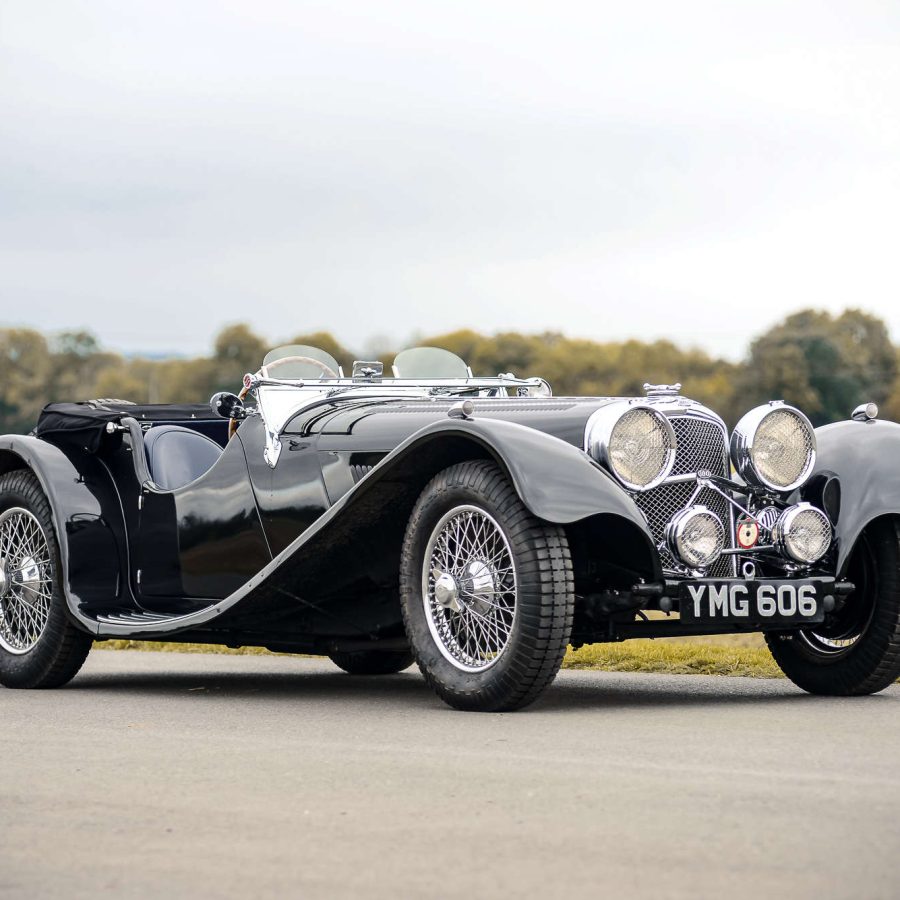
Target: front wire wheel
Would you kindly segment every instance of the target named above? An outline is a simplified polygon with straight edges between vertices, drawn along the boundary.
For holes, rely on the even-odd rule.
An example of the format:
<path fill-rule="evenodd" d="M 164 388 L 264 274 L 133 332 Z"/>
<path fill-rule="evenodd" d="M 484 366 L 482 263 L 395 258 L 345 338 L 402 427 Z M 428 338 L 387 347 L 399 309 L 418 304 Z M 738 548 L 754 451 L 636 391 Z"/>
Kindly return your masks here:
<path fill-rule="evenodd" d="M 892 683 L 900 674 L 900 527 L 896 519 L 882 519 L 871 525 L 861 537 L 850 560 L 847 577 L 856 586 L 838 613 L 829 617 L 825 624 L 791 635 L 767 634 L 766 639 L 774 658 L 787 677 L 804 690 L 816 694 L 842 696 L 863 695 L 878 692 Z"/>
<path fill-rule="evenodd" d="M 427 545 L 422 580 L 422 594 L 426 618 L 433 638 L 445 657 L 464 671 L 474 672 L 483 671 L 496 663 L 508 647 L 516 619 L 516 574 L 509 542 L 496 520 L 478 506 L 462 505 L 449 510 L 435 526 Z"/>
<path fill-rule="evenodd" d="M 423 675 L 438 695 L 454 708 L 485 711 L 515 710 L 533 702 L 554 679 L 562 661 L 572 629 L 574 594 L 571 558 L 564 530 L 536 519 L 525 507 L 502 470 L 492 462 L 479 460 L 456 464 L 437 475 L 423 490 L 409 519 L 401 559 L 401 607 L 410 645 Z"/>
<path fill-rule="evenodd" d="M 36 476 L 30 470 L 16 470 L 0 476 L 0 684 L 14 688 L 47 688 L 61 686 L 70 680 L 82 666 L 92 644 L 92 638 L 73 624 L 69 617 L 61 581 L 60 555 L 54 531 L 49 503 Z"/>

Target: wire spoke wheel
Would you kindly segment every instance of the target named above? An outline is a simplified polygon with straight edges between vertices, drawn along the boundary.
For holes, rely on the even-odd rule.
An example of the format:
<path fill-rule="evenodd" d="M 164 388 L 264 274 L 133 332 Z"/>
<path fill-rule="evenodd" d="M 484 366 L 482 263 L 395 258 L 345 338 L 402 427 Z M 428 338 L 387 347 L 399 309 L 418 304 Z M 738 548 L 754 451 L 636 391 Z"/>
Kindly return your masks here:
<path fill-rule="evenodd" d="M 21 507 L 13 507 L 0 514 L 0 647 L 13 654 L 25 654 L 35 646 L 43 633 L 49 618 L 53 588 L 53 572 L 49 544 L 40 523 L 33 513 Z"/>
<path fill-rule="evenodd" d="M 529 705 L 549 686 L 559 669 L 572 631 L 574 612 L 574 576 L 567 536 L 561 527 L 539 520 L 529 512 L 505 472 L 495 462 L 478 458 L 457 463 L 437 473 L 422 490 L 409 516 L 400 561 L 400 604 L 406 636 L 415 660 L 429 685 L 447 703 L 456 709 L 491 712 L 512 711 Z"/>
<path fill-rule="evenodd" d="M 767 634 L 766 639 L 773 656 L 784 673 L 798 686 L 811 693 L 833 696 L 856 696 L 874 693 L 890 685 L 900 674 L 900 522 L 894 518 L 882 518 L 869 525 L 858 540 L 848 562 L 847 578 L 854 586 L 854 590 L 823 623 L 802 631 L 788 639 L 776 634 Z"/>
<path fill-rule="evenodd" d="M 877 562 L 867 541 L 863 541 L 851 560 L 848 578 L 857 586 L 853 594 L 844 601 L 843 607 L 837 614 L 830 616 L 826 624 L 800 633 L 800 639 L 812 653 L 831 659 L 847 654 L 861 641 L 869 628 L 875 611 L 874 599 L 878 591 L 878 571 Z"/>
<path fill-rule="evenodd" d="M 517 611 L 517 583 L 512 551 L 503 530 L 495 519 L 479 507 L 464 505 L 453 508 L 442 517 L 432 532 L 426 547 L 422 580 L 422 595 L 429 628 L 442 654 L 457 668 L 470 672 L 478 672 L 493 666 L 506 650 L 513 632 Z"/>

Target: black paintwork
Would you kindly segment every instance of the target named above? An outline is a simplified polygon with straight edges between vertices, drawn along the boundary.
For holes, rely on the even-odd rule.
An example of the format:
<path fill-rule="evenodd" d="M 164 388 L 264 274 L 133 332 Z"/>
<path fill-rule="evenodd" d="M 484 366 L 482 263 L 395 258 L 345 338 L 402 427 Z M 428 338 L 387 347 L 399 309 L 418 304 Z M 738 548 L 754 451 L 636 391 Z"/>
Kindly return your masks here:
<path fill-rule="evenodd" d="M 534 516 L 565 527 L 576 565 L 576 591 L 588 601 L 602 589 L 627 590 L 640 580 L 657 583 L 662 576 L 658 554 L 642 513 L 613 479 L 581 450 L 585 425 L 592 412 L 609 402 L 607 398 L 477 399 L 472 419 L 448 418 L 452 400 L 384 399 L 325 403 L 295 416 L 285 427 L 279 463 L 272 469 L 263 458 L 265 435 L 259 416 L 243 420 L 234 440 L 227 441 L 223 420 L 161 407 L 142 414 L 143 422 L 119 415 L 126 431 L 102 435 L 90 450 L 72 442 L 16 436 L 0 437 L 0 471 L 25 466 L 34 469 L 52 505 L 72 616 L 85 628 L 100 636 L 125 635 L 256 644 L 287 649 L 316 649 L 382 640 L 386 646 L 404 641 L 397 599 L 400 544 L 411 507 L 430 478 L 449 465 L 472 457 L 496 460 Z M 804 491 L 835 494 L 839 480 L 841 500 L 835 535 L 836 574 L 843 574 L 850 551 L 865 526 L 879 515 L 900 513 L 900 425 L 848 422 L 819 429 L 817 474 Z M 171 421 L 211 434 L 225 446 L 217 463 L 196 481 L 172 492 L 153 486 L 143 454 L 141 427 Z"/>
<path fill-rule="evenodd" d="M 815 492 L 826 479 L 837 478 L 839 486 L 839 499 L 834 538 L 838 574 L 844 575 L 852 551 L 864 528 L 875 519 L 887 515 L 897 515 L 900 510 L 900 424 L 877 419 L 867 422 L 849 420 L 817 428 L 817 463 L 810 483 L 809 500 L 817 499 Z M 821 476 L 821 482 L 814 476 Z"/>

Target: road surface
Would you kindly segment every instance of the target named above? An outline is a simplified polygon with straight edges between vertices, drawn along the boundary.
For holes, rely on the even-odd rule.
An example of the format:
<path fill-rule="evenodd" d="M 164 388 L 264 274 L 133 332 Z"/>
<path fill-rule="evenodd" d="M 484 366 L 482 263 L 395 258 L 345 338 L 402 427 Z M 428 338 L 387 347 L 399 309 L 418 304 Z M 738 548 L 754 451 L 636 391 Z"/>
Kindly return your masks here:
<path fill-rule="evenodd" d="M 284 658 L 94 651 L 77 679 L 63 691 L 0 691 L 0 897 L 292 897 L 315 898 L 485 897 L 900 898 L 900 687 L 871 698 L 836 700 L 808 697 L 784 681 L 566 671 L 535 707 L 513 715 L 454 713 L 433 697 L 415 670 L 385 678 L 353 678 L 320 661 Z"/>

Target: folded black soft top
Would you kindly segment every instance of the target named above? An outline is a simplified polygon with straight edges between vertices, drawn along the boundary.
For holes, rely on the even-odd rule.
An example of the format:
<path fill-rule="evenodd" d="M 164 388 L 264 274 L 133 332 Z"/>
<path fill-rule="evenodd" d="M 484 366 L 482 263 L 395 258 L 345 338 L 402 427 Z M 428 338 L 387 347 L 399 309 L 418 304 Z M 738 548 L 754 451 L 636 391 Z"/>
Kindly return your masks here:
<path fill-rule="evenodd" d="M 37 437 L 54 442 L 75 443 L 93 452 L 97 452 L 109 421 L 117 424 L 123 417 L 130 416 L 140 421 L 153 424 L 186 422 L 192 420 L 223 421 L 214 416 L 208 404 L 134 404 L 118 400 L 93 400 L 78 402 L 60 402 L 48 404 L 41 412 L 34 433 Z"/>

